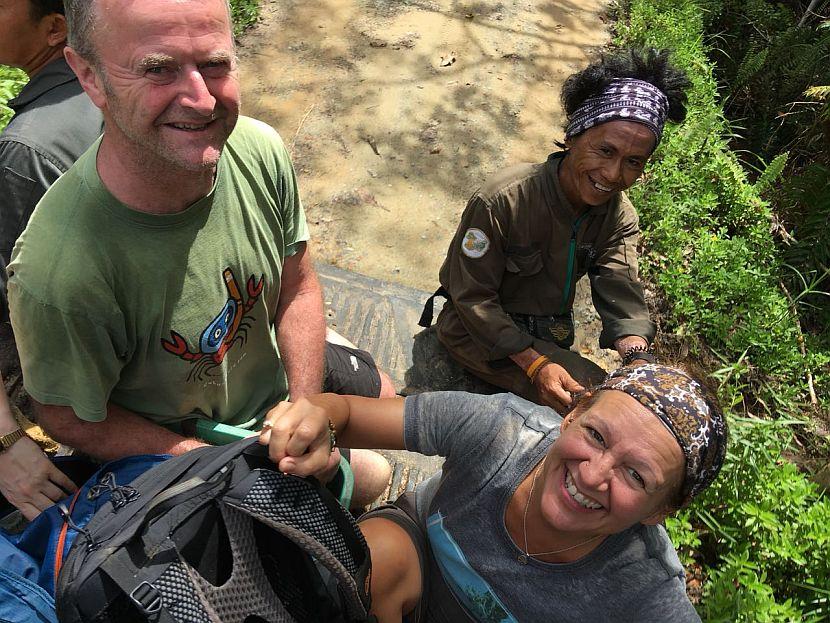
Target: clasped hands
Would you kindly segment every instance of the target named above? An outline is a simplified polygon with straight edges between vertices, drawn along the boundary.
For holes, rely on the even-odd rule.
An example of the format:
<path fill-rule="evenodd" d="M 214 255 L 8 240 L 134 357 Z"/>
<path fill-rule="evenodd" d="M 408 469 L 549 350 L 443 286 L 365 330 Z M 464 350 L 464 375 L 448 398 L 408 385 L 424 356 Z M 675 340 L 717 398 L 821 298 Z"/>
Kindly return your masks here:
<path fill-rule="evenodd" d="M 330 443 L 329 416 L 325 406 L 325 397 L 317 396 L 312 399 L 302 398 L 295 402 L 280 402 L 267 413 L 259 438 L 259 443 L 268 446 L 268 455 L 281 471 L 299 476 L 315 476 L 322 481 L 326 481 L 339 461 L 339 453 L 333 453 Z"/>

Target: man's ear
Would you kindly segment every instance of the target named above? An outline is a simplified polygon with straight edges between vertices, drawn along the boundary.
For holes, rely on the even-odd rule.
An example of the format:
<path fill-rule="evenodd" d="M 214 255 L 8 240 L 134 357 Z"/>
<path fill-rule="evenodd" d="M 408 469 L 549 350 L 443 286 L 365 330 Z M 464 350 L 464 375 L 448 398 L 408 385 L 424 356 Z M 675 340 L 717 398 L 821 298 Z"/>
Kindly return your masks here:
<path fill-rule="evenodd" d="M 76 52 L 73 48 L 66 46 L 64 49 L 64 57 L 78 78 L 82 87 L 95 105 L 100 109 L 104 109 L 106 104 L 106 95 L 101 78 L 92 63 Z"/>
<path fill-rule="evenodd" d="M 65 44 L 67 37 L 67 29 L 65 16 L 59 13 L 51 13 L 43 18 L 46 31 L 48 46 L 55 47 Z"/>

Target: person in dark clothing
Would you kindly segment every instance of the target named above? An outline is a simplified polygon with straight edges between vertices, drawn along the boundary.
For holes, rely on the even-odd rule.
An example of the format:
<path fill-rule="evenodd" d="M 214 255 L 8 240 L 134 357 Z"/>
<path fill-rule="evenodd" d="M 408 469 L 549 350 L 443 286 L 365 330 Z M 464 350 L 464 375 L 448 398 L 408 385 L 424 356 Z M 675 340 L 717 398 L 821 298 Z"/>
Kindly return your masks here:
<path fill-rule="evenodd" d="M 0 5 L 0 64 L 21 68 L 30 79 L 17 97 L 7 102 L 14 115 L 0 137 L 0 255 L 0 326 L 3 339 L 13 339 L 8 324 L 6 300 L 6 267 L 15 241 L 25 227 L 38 201 L 53 182 L 72 165 L 102 132 L 104 118 L 86 95 L 63 57 L 67 34 L 63 2 L 59 0 L 4 0 Z M 0 492 L 29 520 L 76 488 L 73 482 L 52 464 L 33 440 L 27 437 L 14 418 L 4 386 L 0 377 Z M 19 367 L 15 357 L 13 361 L 0 361 L 1 375 Z"/>
<path fill-rule="evenodd" d="M 7 102 L 14 115 L 0 137 L 0 187 L 4 200 L 0 206 L 0 256 L 8 264 L 14 242 L 25 227 L 36 204 L 52 183 L 71 166 L 102 132 L 104 118 L 85 93 L 63 57 L 66 40 L 66 26 L 63 3 L 59 0 L 9 0 L 0 4 L 0 63 L 22 69 L 30 79 L 16 98 Z"/>
<path fill-rule="evenodd" d="M 661 139 L 665 122 L 684 119 L 687 77 L 668 63 L 668 51 L 642 53 L 630 50 L 601 60 L 567 79 L 561 95 L 567 119 L 563 151 L 552 153 L 544 163 L 513 166 L 489 179 L 469 200 L 440 272 L 441 293 L 449 299 L 437 320 L 437 337 L 459 363 L 484 380 L 533 401 L 557 407 L 570 405 L 572 393 L 601 380 L 606 371 L 570 349 L 574 339 L 572 311 L 576 281 L 587 274 L 590 280 L 594 305 L 603 322 L 600 347 L 616 349 L 626 365 L 636 361 L 653 361 L 649 346 L 655 334 L 638 275 L 639 218 L 624 192 L 638 179 Z M 421 324 L 429 326 L 432 299 Z"/>

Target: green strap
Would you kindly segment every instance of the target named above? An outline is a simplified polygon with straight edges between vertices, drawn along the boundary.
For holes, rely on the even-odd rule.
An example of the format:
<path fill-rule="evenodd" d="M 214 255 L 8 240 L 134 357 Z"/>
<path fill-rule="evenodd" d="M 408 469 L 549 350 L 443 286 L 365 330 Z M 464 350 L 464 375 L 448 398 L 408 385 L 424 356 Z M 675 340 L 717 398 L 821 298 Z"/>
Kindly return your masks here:
<path fill-rule="evenodd" d="M 572 234 L 570 239 L 565 288 L 563 292 L 563 298 L 560 310 L 559 315 L 564 315 L 567 309 L 571 290 L 573 285 L 574 262 L 575 258 L 576 240 L 578 231 L 581 224 L 584 219 L 589 213 L 585 212 L 572 224 Z"/>

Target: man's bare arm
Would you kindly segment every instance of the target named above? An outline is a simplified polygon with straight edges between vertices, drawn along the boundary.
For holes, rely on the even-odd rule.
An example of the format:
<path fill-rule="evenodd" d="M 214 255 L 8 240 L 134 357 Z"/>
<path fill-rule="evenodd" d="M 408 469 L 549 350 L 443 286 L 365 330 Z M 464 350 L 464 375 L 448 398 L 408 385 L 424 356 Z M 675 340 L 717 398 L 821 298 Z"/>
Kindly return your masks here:
<path fill-rule="evenodd" d="M 282 277 L 280 298 L 276 314 L 277 340 L 287 375 L 290 398 L 294 400 L 307 395 L 319 393 L 322 387 L 325 334 L 325 324 L 323 316 L 322 291 L 305 244 L 296 254 L 285 259 Z"/>
<path fill-rule="evenodd" d="M 89 422 L 78 419 L 71 407 L 35 404 L 38 423 L 54 440 L 71 447 L 99 460 L 112 460 L 127 456 L 149 453 L 178 455 L 206 444 L 198 440 L 181 436 L 162 427 L 133 412 L 110 403 L 107 407 L 107 418 L 101 422 Z"/>

